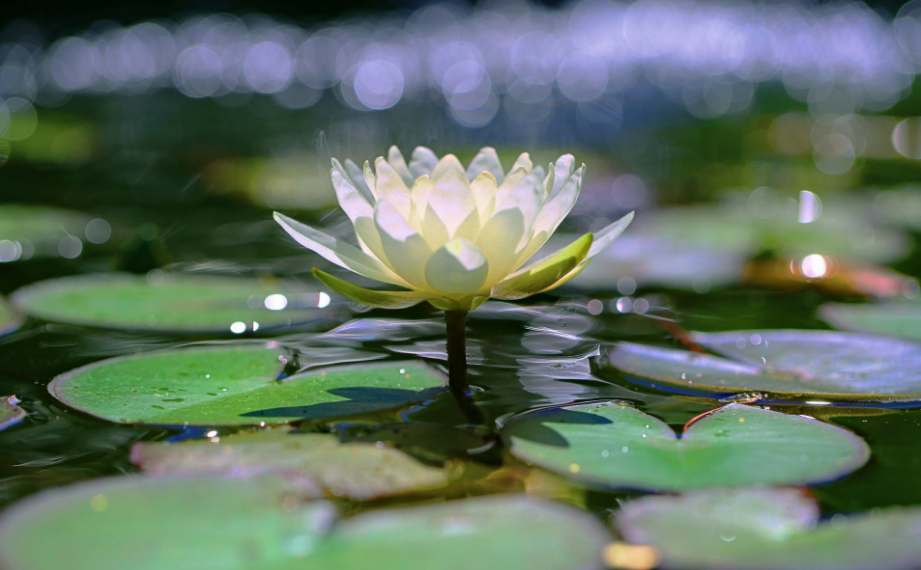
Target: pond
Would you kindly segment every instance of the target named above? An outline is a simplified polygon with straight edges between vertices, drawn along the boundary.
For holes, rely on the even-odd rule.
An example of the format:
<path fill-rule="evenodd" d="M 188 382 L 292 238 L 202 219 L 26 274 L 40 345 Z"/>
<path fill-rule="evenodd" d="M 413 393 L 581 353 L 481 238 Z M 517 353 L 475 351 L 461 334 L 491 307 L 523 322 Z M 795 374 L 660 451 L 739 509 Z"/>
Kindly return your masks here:
<path fill-rule="evenodd" d="M 74 97 L 56 107 L 40 108 L 33 135 L 8 142 L 0 172 L 0 473 L 0 567 L 14 569 L 121 567 L 137 555 L 141 568 L 359 568 L 434 568 L 449 560 L 476 568 L 916 567 L 920 559 L 921 491 L 921 333 L 918 162 L 897 146 L 896 119 L 919 112 L 916 95 L 880 114 L 842 113 L 833 125 L 767 84 L 747 112 L 710 120 L 677 115 L 662 120 L 590 127 L 573 104 L 553 111 L 579 125 L 515 133 L 506 117 L 481 130 L 446 120 L 444 110 L 429 101 L 406 102 L 382 114 L 354 111 L 325 95 L 306 109 L 284 108 L 268 98 L 202 100 L 174 92 Z M 489 299 L 466 316 L 467 393 L 448 390 L 445 313 L 427 302 L 393 311 L 357 303 L 313 277 L 314 267 L 364 287 L 377 287 L 303 248 L 272 219 L 273 210 L 354 243 L 350 219 L 338 207 L 329 174 L 330 158 L 373 161 L 393 144 L 456 154 L 465 167 L 489 143 L 507 170 L 523 150 L 542 166 L 569 152 L 588 165 L 578 203 L 537 257 L 637 212 L 625 233 L 571 281 L 521 300 Z M 861 140 L 868 150 L 850 159 L 795 149 L 810 132 Z"/>

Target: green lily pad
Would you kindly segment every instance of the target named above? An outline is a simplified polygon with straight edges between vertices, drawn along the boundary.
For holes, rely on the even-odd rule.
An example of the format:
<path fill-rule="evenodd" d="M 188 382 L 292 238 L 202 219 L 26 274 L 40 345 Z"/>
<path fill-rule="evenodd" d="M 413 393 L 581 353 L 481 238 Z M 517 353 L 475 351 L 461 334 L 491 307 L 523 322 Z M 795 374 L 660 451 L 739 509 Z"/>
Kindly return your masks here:
<path fill-rule="evenodd" d="M 48 387 L 52 395 L 69 406 L 103 419 L 125 424 L 192 425 L 206 426 L 283 424 L 293 421 L 348 416 L 397 408 L 432 398 L 443 390 L 447 380 L 442 374 L 418 361 L 377 363 L 319 369 L 281 379 L 286 356 L 276 344 L 225 345 L 148 353 L 104 360 L 68 372 L 55 378 Z"/>
<path fill-rule="evenodd" d="M 178 443 L 136 443 L 131 450 L 131 461 L 149 474 L 199 474 L 272 473 L 289 474 L 306 478 L 331 495 L 363 500 L 414 490 L 441 487 L 449 484 L 445 470 L 424 465 L 405 453 L 394 448 L 366 443 L 341 443 L 335 435 L 296 433 L 285 429 L 217 437 L 204 441 L 189 441 Z"/>
<path fill-rule="evenodd" d="M 531 570 L 602 570 L 601 554 L 611 536 L 593 515 L 568 506 L 521 495 L 499 495 L 406 508 L 378 510 L 335 522 L 335 510 L 328 501 L 301 501 L 305 494 L 279 478 L 175 477 L 126 476 L 52 490 L 24 500 L 0 516 L 0 564 L 6 570 L 95 570 L 124 567 L 126 559 L 136 570 L 293 570 L 315 568 L 346 570 L 428 570 L 439 567 L 503 570 L 522 567 Z"/>
<path fill-rule="evenodd" d="M 236 569 L 285 568 L 277 563 L 300 559 L 313 550 L 335 518 L 335 509 L 327 501 L 301 502 L 312 493 L 281 477 L 238 478 L 202 477 L 151 478 L 131 475 L 54 489 L 19 503 L 5 512 L 0 522 L 0 566 L 9 570 L 68 568 L 74 570 L 94 570 L 124 567 L 128 560 L 132 569 L 145 570 L 192 568 Z"/>
<path fill-rule="evenodd" d="M 502 430 L 514 456 L 526 462 L 566 476 L 592 487 L 641 489 L 657 491 L 677 491 L 704 487 L 783 484 L 803 484 L 830 481 L 860 468 L 869 459 L 869 448 L 863 440 L 848 431 L 816 420 L 738 404 L 730 404 L 698 420 L 679 436 L 664 422 L 620 402 L 596 402 L 549 409 L 522 415 Z"/>
<path fill-rule="evenodd" d="M 921 229 L 921 190 L 915 185 L 906 185 L 897 188 L 880 192 L 874 197 L 872 204 L 867 204 L 863 207 L 870 207 L 875 214 L 882 220 L 891 224 L 917 230 Z"/>
<path fill-rule="evenodd" d="M 522 495 L 497 495 L 403 509 L 373 511 L 341 522 L 317 551 L 317 567 L 344 570 L 373 568 L 377 570 L 431 570 L 435 568 L 474 568 L 478 570 L 506 570 L 514 568 L 533 570 L 602 570 L 601 553 L 611 537 L 592 514 L 569 506 Z"/>
<path fill-rule="evenodd" d="M 631 380 L 643 383 L 642 379 L 652 379 L 655 386 L 691 393 L 712 392 L 726 394 L 752 391 L 793 398 L 816 397 L 822 399 L 887 403 L 921 400 L 921 345 L 893 338 L 864 334 L 811 330 L 748 330 L 717 333 L 695 333 L 690 336 L 693 342 L 724 357 L 681 350 L 622 342 L 613 346 L 608 355 L 610 364 L 627 373 Z"/>
<path fill-rule="evenodd" d="M 326 325 L 335 321 L 339 311 L 328 306 L 331 299 L 325 294 L 294 289 L 281 283 L 229 277 L 172 275 L 161 273 L 152 279 L 124 274 L 87 275 L 49 280 L 27 286 L 14 293 L 12 300 L 15 307 L 28 315 L 48 321 L 95 327 L 140 331 L 172 332 L 182 334 L 197 333 L 240 334 L 281 329 L 293 326 Z"/>
<path fill-rule="evenodd" d="M 646 217 L 642 229 L 667 240 L 686 244 L 691 243 L 726 251 L 757 253 L 761 250 L 771 250 L 785 257 L 794 257 L 816 254 L 886 263 L 898 260 L 909 252 L 911 245 L 910 239 L 903 231 L 872 224 L 843 210 L 835 215 L 830 212 L 823 214 L 815 221 L 804 224 L 798 222 L 796 208 L 793 202 L 791 211 L 784 207 L 778 207 L 776 214 L 765 217 L 756 216 L 746 207 L 704 205 L 666 209 Z M 758 211 L 759 215 L 767 215 L 767 211 Z"/>
<path fill-rule="evenodd" d="M 14 332 L 23 323 L 23 317 L 16 312 L 0 297 L 0 336 Z"/>
<path fill-rule="evenodd" d="M 82 247 L 77 245 L 80 238 L 85 235 L 86 226 L 91 220 L 90 216 L 77 212 L 50 207 L 0 204 L 0 261 L 7 262 L 25 260 L 35 257 L 53 257 L 65 254 L 70 258 L 79 253 Z"/>
<path fill-rule="evenodd" d="M 819 317 L 839 329 L 875 333 L 895 336 L 915 340 L 921 340 L 921 303 L 905 301 L 875 304 L 859 304 L 828 303 L 819 308 Z"/>
<path fill-rule="evenodd" d="M 615 517 L 615 526 L 623 537 L 632 542 L 655 547 L 660 553 L 662 569 L 750 569 L 767 570 L 795 568 L 799 570 L 861 570 L 869 568 L 891 570 L 916 568 L 921 557 L 921 544 L 917 537 L 921 529 L 921 508 L 889 509 L 862 514 L 837 514 L 828 521 L 820 523 L 818 508 L 814 501 L 794 489 L 721 489 L 695 492 L 675 497 L 646 497 L 627 503 Z"/>
<path fill-rule="evenodd" d="M 0 397 L 0 431 L 8 428 L 20 423 L 25 416 L 25 411 L 17 405 L 20 401 L 14 396 Z"/>
<path fill-rule="evenodd" d="M 711 288 L 736 284 L 741 278 L 750 252 L 728 251 L 724 249 L 686 241 L 666 239 L 650 232 L 634 232 L 620 238 L 597 256 L 579 275 L 569 282 L 566 286 L 595 290 L 615 290 L 619 279 L 626 277 L 633 279 L 633 286 L 659 285 L 674 288 L 698 290 L 702 292 Z"/>

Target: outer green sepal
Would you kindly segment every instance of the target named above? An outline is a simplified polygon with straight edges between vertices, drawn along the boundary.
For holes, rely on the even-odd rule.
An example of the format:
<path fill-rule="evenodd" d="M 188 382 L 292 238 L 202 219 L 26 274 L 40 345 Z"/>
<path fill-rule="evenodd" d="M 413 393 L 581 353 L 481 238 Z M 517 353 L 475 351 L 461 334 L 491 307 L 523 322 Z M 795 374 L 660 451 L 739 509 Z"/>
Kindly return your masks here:
<path fill-rule="evenodd" d="M 334 291 L 356 302 L 377 308 L 400 309 L 413 306 L 427 299 L 431 294 L 414 291 L 383 291 L 367 289 L 342 280 L 314 267 L 311 273 L 321 282 Z"/>
<path fill-rule="evenodd" d="M 493 287 L 490 297 L 506 300 L 515 300 L 529 296 L 547 289 L 559 281 L 581 263 L 590 250 L 594 236 L 590 233 L 584 235 L 565 248 L 545 260 L 527 272 L 510 278 Z"/>
<path fill-rule="evenodd" d="M 460 310 L 469 312 L 477 308 L 487 301 L 489 297 L 485 296 L 468 295 L 458 300 L 455 300 L 444 297 L 435 297 L 427 300 L 435 308 L 445 311 Z"/>

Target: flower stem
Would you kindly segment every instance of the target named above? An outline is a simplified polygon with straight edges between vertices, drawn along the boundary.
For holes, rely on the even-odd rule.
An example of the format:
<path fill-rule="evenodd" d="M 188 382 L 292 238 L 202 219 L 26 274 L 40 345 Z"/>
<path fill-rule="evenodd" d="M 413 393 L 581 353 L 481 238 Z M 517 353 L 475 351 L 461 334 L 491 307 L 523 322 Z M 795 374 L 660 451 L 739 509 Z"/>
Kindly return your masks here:
<path fill-rule="evenodd" d="M 464 402 L 468 388 L 466 364 L 466 335 L 465 326 L 467 311 L 457 310 L 450 310 L 445 312 L 447 331 L 447 349 L 449 376 L 449 386 L 452 393 L 459 402 Z"/>

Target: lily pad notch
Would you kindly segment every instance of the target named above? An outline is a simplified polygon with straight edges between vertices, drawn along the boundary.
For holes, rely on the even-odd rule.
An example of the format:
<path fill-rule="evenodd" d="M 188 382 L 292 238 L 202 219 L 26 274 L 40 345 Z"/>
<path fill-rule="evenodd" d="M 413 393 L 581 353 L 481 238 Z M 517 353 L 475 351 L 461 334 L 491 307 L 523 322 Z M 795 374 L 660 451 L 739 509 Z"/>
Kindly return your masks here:
<path fill-rule="evenodd" d="M 666 423 L 623 402 L 601 401 L 528 412 L 510 421 L 501 432 L 513 456 L 523 461 L 567 477 L 589 487 L 607 489 L 633 489 L 671 492 L 704 487 L 759 485 L 794 485 L 824 483 L 843 477 L 864 465 L 870 457 L 869 447 L 862 439 L 845 429 L 812 419 L 739 404 L 727 405 L 696 421 L 681 434 L 677 434 Z"/>
<path fill-rule="evenodd" d="M 419 361 L 399 361 L 321 368 L 287 377 L 282 376 L 289 355 L 276 343 L 243 344 L 236 343 L 153 352 L 104 360 L 61 374 L 48 385 L 49 392 L 60 401 L 80 411 L 105 420 L 126 424 L 148 424 L 172 426 L 229 426 L 285 424 L 296 421 L 335 418 L 394 409 L 428 400 L 444 391 L 448 380 L 440 372 Z"/>

